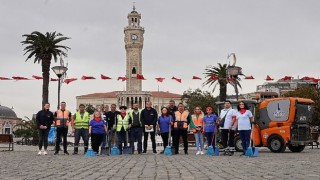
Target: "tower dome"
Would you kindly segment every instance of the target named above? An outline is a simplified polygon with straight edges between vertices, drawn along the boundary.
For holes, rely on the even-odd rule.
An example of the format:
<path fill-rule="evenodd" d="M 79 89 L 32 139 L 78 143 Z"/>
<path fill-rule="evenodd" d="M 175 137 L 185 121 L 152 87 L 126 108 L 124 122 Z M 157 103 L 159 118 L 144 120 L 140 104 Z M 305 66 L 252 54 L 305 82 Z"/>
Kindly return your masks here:
<path fill-rule="evenodd" d="M 17 116 L 15 112 L 10 108 L 5 106 L 1 106 L 0 104 L 0 118 L 17 118 Z"/>

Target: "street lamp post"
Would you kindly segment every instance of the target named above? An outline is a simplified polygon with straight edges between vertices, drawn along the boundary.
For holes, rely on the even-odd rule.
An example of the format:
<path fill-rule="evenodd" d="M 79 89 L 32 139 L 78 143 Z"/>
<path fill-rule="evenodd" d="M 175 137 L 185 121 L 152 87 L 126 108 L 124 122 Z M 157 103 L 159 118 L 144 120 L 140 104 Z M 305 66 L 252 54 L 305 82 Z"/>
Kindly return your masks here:
<path fill-rule="evenodd" d="M 230 53 L 232 54 L 228 55 L 228 58 L 232 56 L 233 56 L 233 63 L 230 67 L 230 64 L 227 68 L 227 74 L 232 78 L 236 78 L 240 75 L 242 75 L 242 68 L 238 66 L 235 66 L 236 62 L 236 58 L 235 53 Z M 236 97 L 237 102 L 239 98 L 238 97 L 239 92 L 238 91 L 238 86 L 235 82 L 234 86 L 235 84 Z"/>
<path fill-rule="evenodd" d="M 68 70 L 68 68 L 63 66 L 56 66 L 52 67 L 52 69 L 57 76 L 59 80 L 58 81 L 58 100 L 57 109 L 61 108 L 60 107 L 60 95 L 61 79 L 62 75 Z"/>

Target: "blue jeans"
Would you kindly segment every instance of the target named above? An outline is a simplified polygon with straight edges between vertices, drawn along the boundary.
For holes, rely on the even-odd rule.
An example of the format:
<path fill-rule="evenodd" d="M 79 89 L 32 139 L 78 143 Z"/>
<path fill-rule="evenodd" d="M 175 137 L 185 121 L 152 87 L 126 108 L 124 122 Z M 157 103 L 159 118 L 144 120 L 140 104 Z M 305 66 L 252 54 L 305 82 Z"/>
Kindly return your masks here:
<path fill-rule="evenodd" d="M 203 151 L 204 144 L 203 141 L 203 134 L 201 132 L 197 132 L 193 135 L 195 136 L 196 144 L 197 151 L 201 151 L 199 150 Z"/>
<path fill-rule="evenodd" d="M 132 149 L 132 152 L 134 152 L 134 142 L 138 142 L 137 145 L 138 146 L 137 149 L 138 153 L 141 153 L 142 151 L 142 135 L 143 129 L 141 128 L 135 128 L 135 127 L 130 129 L 130 145 Z"/>
<path fill-rule="evenodd" d="M 84 142 L 84 148 L 85 152 L 87 151 L 88 147 L 88 129 L 81 128 L 79 129 L 75 129 L 75 136 L 74 151 L 77 152 L 78 152 L 78 147 L 81 136 Z"/>
<path fill-rule="evenodd" d="M 211 146 L 215 146 L 215 142 L 213 138 L 214 138 L 214 132 L 205 132 L 205 134 L 207 141 L 208 147 Z"/>
<path fill-rule="evenodd" d="M 251 130 L 239 130 L 239 132 L 242 143 L 243 152 L 245 153 L 249 146 L 250 140 Z"/>

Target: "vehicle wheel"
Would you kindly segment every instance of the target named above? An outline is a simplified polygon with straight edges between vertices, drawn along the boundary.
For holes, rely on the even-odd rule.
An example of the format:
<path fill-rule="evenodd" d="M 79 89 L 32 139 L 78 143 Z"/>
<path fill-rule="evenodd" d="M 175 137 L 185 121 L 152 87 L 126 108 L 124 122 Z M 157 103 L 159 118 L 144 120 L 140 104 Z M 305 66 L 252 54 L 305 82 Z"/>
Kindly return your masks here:
<path fill-rule="evenodd" d="M 243 152 L 242 143 L 240 136 L 236 136 L 234 139 L 234 143 L 235 149 L 237 152 Z"/>
<path fill-rule="evenodd" d="M 294 146 L 290 144 L 289 144 L 288 148 L 293 152 L 302 152 L 304 150 L 305 146 L 306 145 L 302 145 Z"/>
<path fill-rule="evenodd" d="M 268 138 L 268 147 L 271 151 L 276 153 L 280 153 L 285 151 L 286 147 L 282 138 L 278 135 L 273 135 Z"/>

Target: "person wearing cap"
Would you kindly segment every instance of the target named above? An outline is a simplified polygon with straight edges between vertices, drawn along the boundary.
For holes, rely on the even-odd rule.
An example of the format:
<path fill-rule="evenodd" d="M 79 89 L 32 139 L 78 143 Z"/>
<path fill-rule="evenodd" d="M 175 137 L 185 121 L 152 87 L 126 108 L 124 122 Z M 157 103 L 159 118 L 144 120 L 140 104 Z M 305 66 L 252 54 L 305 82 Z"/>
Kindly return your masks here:
<path fill-rule="evenodd" d="M 121 106 L 120 109 L 120 113 L 116 118 L 116 132 L 118 143 L 118 147 L 120 151 L 120 155 L 121 153 L 122 155 L 123 147 L 122 143 L 124 143 L 124 147 L 126 147 L 128 143 L 127 140 L 126 136 L 127 131 L 131 128 L 131 124 L 132 124 L 130 116 L 126 113 L 127 107 L 125 106 Z"/>
<path fill-rule="evenodd" d="M 217 120 L 217 116 L 214 114 L 213 113 L 213 108 L 209 106 L 209 107 L 206 108 L 206 114 L 203 118 L 204 129 L 203 129 L 205 136 L 207 140 L 207 143 L 208 147 L 211 146 L 215 146 L 215 142 L 213 138 L 215 138 L 217 137 L 213 135 L 216 135 L 217 129 L 216 124 Z"/>

